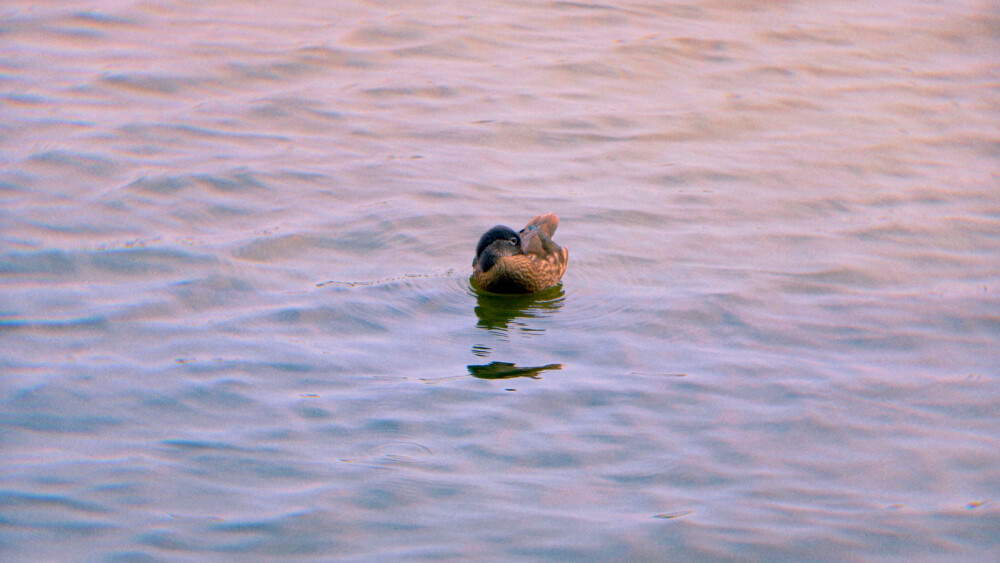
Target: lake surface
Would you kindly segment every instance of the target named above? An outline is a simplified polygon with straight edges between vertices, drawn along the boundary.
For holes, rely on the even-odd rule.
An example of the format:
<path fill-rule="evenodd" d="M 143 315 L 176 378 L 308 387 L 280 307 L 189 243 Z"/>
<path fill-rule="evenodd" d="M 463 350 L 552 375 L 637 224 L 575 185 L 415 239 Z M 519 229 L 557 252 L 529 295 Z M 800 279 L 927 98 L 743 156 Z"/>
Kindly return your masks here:
<path fill-rule="evenodd" d="M 3 560 L 127 561 L 282 558 L 348 561 L 978 560 L 996 557 L 1000 532 L 1000 7 L 989 1 L 562 2 L 224 2 L 7 0 L 0 8 L 0 549 Z M 468 282 L 476 239 L 495 223 L 518 228 L 543 211 L 561 216 L 555 240 L 571 250 L 563 285 L 530 298 L 477 295 Z"/>

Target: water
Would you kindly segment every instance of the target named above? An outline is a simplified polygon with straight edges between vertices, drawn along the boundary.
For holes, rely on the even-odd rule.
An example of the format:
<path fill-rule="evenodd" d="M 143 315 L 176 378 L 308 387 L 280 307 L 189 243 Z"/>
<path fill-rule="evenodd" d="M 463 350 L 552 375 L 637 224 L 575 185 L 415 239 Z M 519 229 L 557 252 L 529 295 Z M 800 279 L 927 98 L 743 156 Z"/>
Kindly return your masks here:
<path fill-rule="evenodd" d="M 1000 351 L 1000 135 L 997 128 L 1000 10 L 991 2 L 911 2 L 471 3 L 14 2 L 0 7 L 0 199 L 0 366 L 0 548 L 6 560 L 146 560 L 233 557 L 380 560 L 988 559 L 1000 543 Z M 532 298 L 478 296 L 468 285 L 475 242 L 497 222 L 517 228 L 542 211 L 562 218 L 555 240 L 571 250 L 563 286 Z"/>

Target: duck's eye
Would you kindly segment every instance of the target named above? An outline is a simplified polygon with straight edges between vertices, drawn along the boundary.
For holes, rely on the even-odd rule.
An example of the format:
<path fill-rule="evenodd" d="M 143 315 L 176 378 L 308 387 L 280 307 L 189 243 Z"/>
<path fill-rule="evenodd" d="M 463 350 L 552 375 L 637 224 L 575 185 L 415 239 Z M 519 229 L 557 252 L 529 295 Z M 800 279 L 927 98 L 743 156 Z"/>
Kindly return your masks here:
<path fill-rule="evenodd" d="M 509 241 L 510 243 L 516 246 L 518 243 L 518 239 L 515 237 L 513 237 L 509 239 Z"/>

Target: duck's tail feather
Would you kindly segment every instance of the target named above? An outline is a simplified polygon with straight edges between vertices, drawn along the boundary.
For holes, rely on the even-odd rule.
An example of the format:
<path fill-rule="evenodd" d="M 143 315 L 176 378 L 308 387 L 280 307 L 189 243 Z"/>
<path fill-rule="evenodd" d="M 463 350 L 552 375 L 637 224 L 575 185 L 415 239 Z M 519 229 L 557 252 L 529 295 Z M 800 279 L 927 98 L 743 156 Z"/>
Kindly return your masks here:
<path fill-rule="evenodd" d="M 522 232 L 529 231 L 535 229 L 540 229 L 546 233 L 549 237 L 553 236 L 558 226 L 559 221 L 558 216 L 552 213 L 546 213 L 537 216 L 528 223 L 524 228 Z"/>

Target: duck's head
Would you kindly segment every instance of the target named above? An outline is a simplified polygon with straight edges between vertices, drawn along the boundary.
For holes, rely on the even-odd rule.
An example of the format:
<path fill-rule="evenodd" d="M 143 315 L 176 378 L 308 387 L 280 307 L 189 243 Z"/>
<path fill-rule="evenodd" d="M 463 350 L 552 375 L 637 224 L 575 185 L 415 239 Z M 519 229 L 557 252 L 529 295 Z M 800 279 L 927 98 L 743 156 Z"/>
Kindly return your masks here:
<path fill-rule="evenodd" d="M 477 245 L 476 256 L 473 263 L 474 267 L 478 266 L 483 272 L 487 271 L 502 257 L 518 255 L 522 253 L 521 240 L 519 235 L 508 227 L 499 225 L 492 228 L 482 235 Z"/>

